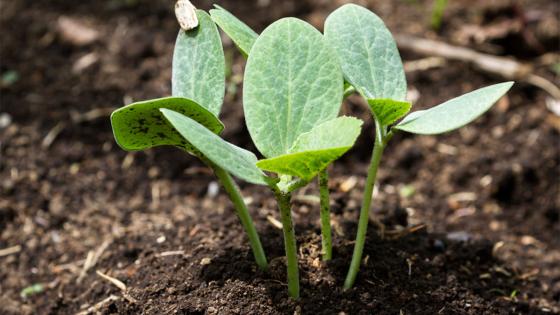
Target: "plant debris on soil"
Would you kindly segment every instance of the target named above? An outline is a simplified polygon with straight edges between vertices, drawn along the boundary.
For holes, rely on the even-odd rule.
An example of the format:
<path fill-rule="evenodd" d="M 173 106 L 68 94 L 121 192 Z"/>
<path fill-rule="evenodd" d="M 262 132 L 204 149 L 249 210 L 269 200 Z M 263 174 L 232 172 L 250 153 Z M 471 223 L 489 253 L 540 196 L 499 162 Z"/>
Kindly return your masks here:
<path fill-rule="evenodd" d="M 341 288 L 350 261 L 369 154 L 372 126 L 367 108 L 352 96 L 343 107 L 344 114 L 358 116 L 368 122 L 357 146 L 331 169 L 331 184 L 334 260 L 322 263 L 317 185 L 298 191 L 293 208 L 300 255 L 302 297 L 297 302 L 287 298 L 282 233 L 272 222 L 279 216 L 271 194 L 262 188 L 240 183 L 271 264 L 267 273 L 257 270 L 248 243 L 231 204 L 207 170 L 197 160 L 171 147 L 133 153 L 123 152 L 114 142 L 108 117 L 112 109 L 136 100 L 170 95 L 171 56 L 178 25 L 173 16 L 173 1 L 117 0 L 94 2 L 13 0 L 0 3 L 0 26 L 3 34 L 0 49 L 0 314 L 443 314 L 560 314 L 560 117 L 546 106 L 555 100 L 533 86 L 519 84 L 485 116 L 460 131 L 437 137 L 396 134 L 382 162 L 371 215 L 387 226 L 383 236 L 371 221 L 362 265 L 355 287 L 345 292 Z M 560 9 L 556 1 L 450 1 L 440 31 L 430 30 L 430 1 L 356 1 L 380 15 L 393 32 L 428 37 L 500 56 L 511 56 L 532 66 L 535 72 L 558 84 L 553 61 L 558 55 Z M 468 91 L 500 80 L 457 60 L 407 74 L 417 110 Z M 282 16 L 299 16 L 321 29 L 326 14 L 347 1 L 215 1 L 259 31 Z M 230 72 L 224 109 L 225 138 L 255 151 L 243 123 L 239 82 L 245 60 L 225 37 Z M 403 50 L 405 62 L 422 58 Z M 200 1 L 194 5 L 207 10 L 212 2 Z"/>

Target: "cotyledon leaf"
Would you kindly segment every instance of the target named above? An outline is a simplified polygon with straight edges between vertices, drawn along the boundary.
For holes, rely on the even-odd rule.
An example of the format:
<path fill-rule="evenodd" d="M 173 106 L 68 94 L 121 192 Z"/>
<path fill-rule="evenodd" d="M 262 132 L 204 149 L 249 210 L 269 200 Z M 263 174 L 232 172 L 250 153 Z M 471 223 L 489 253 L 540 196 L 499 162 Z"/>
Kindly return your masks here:
<path fill-rule="evenodd" d="M 301 134 L 287 154 L 263 160 L 257 161 L 257 166 L 262 169 L 284 175 L 290 175 L 297 176 L 305 180 L 310 180 L 326 167 L 345 153 L 352 147 L 360 133 L 361 129 L 362 121 L 356 118 L 343 116 L 323 123 L 318 125 L 309 132 Z"/>
<path fill-rule="evenodd" d="M 249 55 L 246 67 L 243 94 L 243 103 L 246 122 L 251 136 L 256 146 L 265 157 L 272 157 L 287 153 L 299 135 L 310 130 L 316 125 L 336 117 L 342 104 L 343 78 L 335 53 L 326 43 L 321 33 L 307 23 L 295 18 L 284 18 L 270 25 L 256 40 Z"/>
<path fill-rule="evenodd" d="M 378 122 L 382 126 L 387 126 L 392 124 L 399 119 L 408 113 L 412 105 L 409 102 L 397 101 L 390 99 L 368 99 L 367 101 L 372 112 Z"/>
<path fill-rule="evenodd" d="M 236 146 L 224 140 L 194 120 L 177 112 L 167 109 L 161 109 L 161 111 L 170 124 L 189 142 L 200 152 L 207 158 L 217 165 L 234 175 L 246 181 L 256 184 L 267 185 L 267 178 L 261 170 L 256 167 L 257 158 L 253 153 Z"/>
<path fill-rule="evenodd" d="M 199 25 L 197 28 L 188 31 L 180 30 L 176 42 L 173 56 L 172 75 L 172 96 L 179 96 L 191 99 L 195 101 L 206 108 L 215 115 L 218 116 L 222 105 L 225 91 L 225 59 L 220 36 L 216 26 L 208 14 L 201 10 L 197 10 Z"/>
<path fill-rule="evenodd" d="M 401 120 L 402 121 L 398 124 L 403 124 L 403 125 L 419 117 L 427 111 L 428 110 L 419 110 L 410 113 Z"/>
<path fill-rule="evenodd" d="M 405 75 L 401 59 L 395 42 L 390 32 L 379 17 L 367 9 L 354 4 L 346 4 L 329 15 L 325 23 L 325 37 L 327 41 L 335 50 L 340 61 L 345 78 L 368 99 L 382 99 L 405 100 L 407 88 Z"/>
<path fill-rule="evenodd" d="M 469 123 L 477 118 L 492 107 L 491 106 L 509 90 L 514 82 L 504 82 L 479 89 L 455 98 L 417 114 L 413 118 L 407 119 L 407 117 L 400 123 L 395 126 L 394 128 L 412 133 L 421 134 L 437 134 L 447 132 L 461 127 Z M 413 112 L 411 116 L 418 112 Z"/>
<path fill-rule="evenodd" d="M 185 98 L 177 97 L 162 98 L 138 102 L 125 106 L 114 111 L 111 115 L 111 123 L 115 139 L 118 145 L 125 150 L 131 151 L 147 149 L 152 147 L 164 145 L 173 145 L 183 147 L 188 151 L 193 152 L 193 147 L 179 134 L 175 130 L 164 118 L 159 110 L 161 108 L 167 108 L 178 112 L 190 117 L 198 122 L 205 127 L 211 132 L 218 134 L 223 130 L 223 124 L 210 112 L 205 108 L 193 101 Z"/>
<path fill-rule="evenodd" d="M 218 5 L 213 5 L 217 8 L 209 11 L 212 19 L 232 40 L 236 45 L 244 56 L 247 57 L 254 43 L 258 36 L 259 35 L 243 22 L 226 10 Z"/>

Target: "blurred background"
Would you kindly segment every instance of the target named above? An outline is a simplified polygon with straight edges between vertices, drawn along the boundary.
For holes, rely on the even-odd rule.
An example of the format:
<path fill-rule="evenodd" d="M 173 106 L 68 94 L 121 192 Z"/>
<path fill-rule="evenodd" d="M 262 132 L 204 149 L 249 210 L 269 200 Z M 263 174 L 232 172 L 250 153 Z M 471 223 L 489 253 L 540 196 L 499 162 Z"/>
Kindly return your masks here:
<path fill-rule="evenodd" d="M 169 147 L 134 153 L 123 152 L 114 142 L 109 121 L 110 111 L 134 101 L 170 95 L 171 58 L 178 26 L 173 13 L 174 0 L 48 1 L 0 0 L 0 313 L 73 313 L 86 310 L 115 290 L 84 265 L 93 264 L 114 271 L 141 289 L 142 279 L 124 267 L 160 251 L 205 246 L 212 254 L 231 239 L 250 255 L 230 206 L 208 170 L 195 159 Z M 287 16 L 300 17 L 321 30 L 327 14 L 348 1 L 368 7 L 382 18 L 399 42 L 409 84 L 409 99 L 416 109 L 426 108 L 474 89 L 502 81 L 515 80 L 517 84 L 489 113 L 461 130 L 438 137 L 398 134 L 389 146 L 382 162 L 372 214 L 396 231 L 416 226 L 451 241 L 486 240 L 492 243 L 492 255 L 523 277 L 520 298 L 534 311 L 558 310 L 560 299 L 560 89 L 560 2 L 553 0 L 447 0 L 353 1 L 333 0 L 192 1 L 199 9 L 210 9 L 213 3 L 221 5 L 259 32 L 276 19 Z M 349 97 L 341 112 L 362 118 L 367 124 L 357 146 L 332 168 L 333 220 L 340 223 L 340 242 L 351 241 L 372 144 L 372 126 L 369 113 L 358 97 Z M 228 74 L 226 98 L 221 117 L 225 124 L 224 138 L 256 152 L 242 121 L 242 78 L 245 61 L 227 37 L 223 36 Z M 269 217 L 277 217 L 275 206 L 266 190 L 240 182 L 260 230 L 269 230 Z M 297 223 L 305 229 L 318 230 L 318 212 L 305 196 L 316 194 L 316 187 L 301 192 L 294 210 Z M 168 274 L 152 275 L 152 282 L 171 281 Z M 113 311 L 127 310 L 122 299 Z M 280 235 L 264 245 L 274 247 Z M 207 314 L 210 302 L 200 302 Z M 138 305 L 128 311 L 147 311 Z M 272 255 L 281 256 L 281 251 L 271 249 Z M 131 293 L 136 300 L 145 293 Z M 286 302 L 291 313 L 294 306 Z"/>

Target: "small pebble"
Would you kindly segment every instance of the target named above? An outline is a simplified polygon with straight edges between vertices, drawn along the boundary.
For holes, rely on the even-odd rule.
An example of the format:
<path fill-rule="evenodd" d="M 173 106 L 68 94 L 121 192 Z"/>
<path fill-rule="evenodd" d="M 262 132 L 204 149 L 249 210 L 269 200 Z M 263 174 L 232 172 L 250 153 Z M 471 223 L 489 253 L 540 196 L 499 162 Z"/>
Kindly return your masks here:
<path fill-rule="evenodd" d="M 207 190 L 207 196 L 211 198 L 213 198 L 217 196 L 219 192 L 219 186 L 217 182 L 213 181 L 209 183 Z"/>
<path fill-rule="evenodd" d="M 1 113 L 0 116 L 0 129 L 3 129 L 9 126 L 12 122 L 12 118 L 10 114 L 6 113 Z"/>

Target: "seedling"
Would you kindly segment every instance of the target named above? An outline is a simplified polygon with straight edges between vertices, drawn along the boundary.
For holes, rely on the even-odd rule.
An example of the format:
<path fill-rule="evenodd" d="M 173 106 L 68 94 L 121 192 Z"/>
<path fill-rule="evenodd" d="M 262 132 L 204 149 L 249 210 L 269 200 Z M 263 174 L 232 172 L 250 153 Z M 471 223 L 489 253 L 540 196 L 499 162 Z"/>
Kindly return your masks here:
<path fill-rule="evenodd" d="M 307 23 L 294 18 L 285 18 L 272 24 L 246 49 L 250 52 L 246 66 L 243 99 L 245 118 L 249 132 L 257 148 L 266 159 L 258 161 L 253 154 L 225 141 L 193 119 L 167 109 L 162 109 L 163 114 L 182 136 L 212 162 L 240 178 L 258 184 L 268 185 L 277 199 L 282 223 L 287 261 L 288 291 L 293 298 L 299 297 L 299 277 L 296 240 L 291 215 L 291 192 L 307 184 L 330 164 L 346 152 L 354 143 L 361 130 L 361 120 L 349 117 L 337 117 L 342 102 L 343 90 L 343 76 L 335 55 L 320 33 Z M 275 175 L 268 176 L 262 171 L 267 171 Z"/>
<path fill-rule="evenodd" d="M 406 116 L 412 105 L 405 101 L 406 93 L 406 80 L 400 56 L 393 38 L 381 19 L 369 10 L 354 4 L 347 4 L 334 11 L 327 19 L 325 25 L 325 39 L 336 51 L 346 79 L 368 103 L 376 126 L 375 141 L 363 196 L 354 251 L 350 267 L 344 285 L 346 289 L 353 287 L 360 265 L 368 223 L 368 217 L 377 170 L 385 147 L 395 132 L 402 131 L 418 134 L 439 134 L 459 128 L 469 123 L 484 113 L 502 96 L 509 90 L 514 82 L 508 82 L 492 85 L 466 94 L 429 109 L 413 112 Z M 399 123 L 394 123 L 404 117 Z"/>
<path fill-rule="evenodd" d="M 431 26 L 434 30 L 439 31 L 441 27 L 444 14 L 445 11 L 448 4 L 448 0 L 436 0 L 433 5 L 430 22 Z"/>
<path fill-rule="evenodd" d="M 249 239 L 256 262 L 261 269 L 267 269 L 267 260 L 258 235 L 239 190 L 231 177 L 224 169 L 207 158 L 198 147 L 196 143 L 187 141 L 164 119 L 159 109 L 164 108 L 178 112 L 197 121 L 200 127 L 217 137 L 224 127 L 217 117 L 223 102 L 225 86 L 225 65 L 223 49 L 217 28 L 207 13 L 196 10 L 199 23 L 197 28 L 187 31 L 181 30 L 177 38 L 173 58 L 172 81 L 172 97 L 144 101 L 131 104 L 117 110 L 110 116 L 116 141 L 124 150 L 131 151 L 142 150 L 163 145 L 172 145 L 198 157 L 213 170 L 229 195 Z M 249 182 L 264 183 L 260 177 Z"/>

